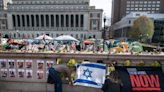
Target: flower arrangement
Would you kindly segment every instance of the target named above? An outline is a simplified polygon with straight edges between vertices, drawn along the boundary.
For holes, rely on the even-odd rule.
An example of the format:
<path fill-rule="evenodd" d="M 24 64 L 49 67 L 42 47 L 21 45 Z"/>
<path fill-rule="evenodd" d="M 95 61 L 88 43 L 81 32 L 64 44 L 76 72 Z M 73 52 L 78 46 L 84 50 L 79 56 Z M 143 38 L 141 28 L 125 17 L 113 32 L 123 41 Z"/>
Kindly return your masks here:
<path fill-rule="evenodd" d="M 127 60 L 124 62 L 124 66 L 131 66 L 132 64 L 133 63 L 129 60 Z"/>

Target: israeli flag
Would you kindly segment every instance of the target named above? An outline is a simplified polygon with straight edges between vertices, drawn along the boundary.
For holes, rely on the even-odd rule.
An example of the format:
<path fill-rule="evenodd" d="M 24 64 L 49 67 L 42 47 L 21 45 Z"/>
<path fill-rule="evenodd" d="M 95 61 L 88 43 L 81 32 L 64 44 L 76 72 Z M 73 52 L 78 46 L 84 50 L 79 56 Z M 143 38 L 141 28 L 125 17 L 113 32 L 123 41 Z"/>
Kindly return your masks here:
<path fill-rule="evenodd" d="M 106 70 L 106 66 L 105 64 L 91 63 L 83 63 L 85 64 L 81 64 L 77 66 L 77 78 L 74 82 L 74 85 L 78 85 L 91 87 L 98 88 L 102 88 L 102 84 L 103 84 L 105 80 Z"/>

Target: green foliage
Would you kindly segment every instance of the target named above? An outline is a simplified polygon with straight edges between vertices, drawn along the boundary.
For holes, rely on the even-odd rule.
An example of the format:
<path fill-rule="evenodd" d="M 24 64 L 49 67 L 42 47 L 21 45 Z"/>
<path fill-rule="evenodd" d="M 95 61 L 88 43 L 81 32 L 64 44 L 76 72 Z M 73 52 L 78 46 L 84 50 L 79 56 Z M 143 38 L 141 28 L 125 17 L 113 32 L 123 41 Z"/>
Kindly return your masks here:
<path fill-rule="evenodd" d="M 139 39 L 142 40 L 144 39 L 145 40 L 151 39 L 154 33 L 154 24 L 152 20 L 145 16 L 142 16 L 140 17 L 134 21 L 133 26 L 131 28 L 131 32 L 130 30 L 128 34 L 134 38 L 134 39 L 139 40 Z"/>

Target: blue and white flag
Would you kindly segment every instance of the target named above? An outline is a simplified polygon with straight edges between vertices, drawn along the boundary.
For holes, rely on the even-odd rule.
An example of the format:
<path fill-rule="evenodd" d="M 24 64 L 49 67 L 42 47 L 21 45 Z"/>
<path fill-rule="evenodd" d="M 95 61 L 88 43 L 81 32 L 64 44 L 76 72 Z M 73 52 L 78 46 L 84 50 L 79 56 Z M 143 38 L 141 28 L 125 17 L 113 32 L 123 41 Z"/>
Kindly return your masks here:
<path fill-rule="evenodd" d="M 105 64 L 91 63 L 83 63 L 85 64 L 81 64 L 77 66 L 77 78 L 74 82 L 74 85 L 79 85 L 86 86 L 90 87 L 101 88 L 103 83 L 104 83 L 105 79 L 106 71 L 106 66 Z"/>

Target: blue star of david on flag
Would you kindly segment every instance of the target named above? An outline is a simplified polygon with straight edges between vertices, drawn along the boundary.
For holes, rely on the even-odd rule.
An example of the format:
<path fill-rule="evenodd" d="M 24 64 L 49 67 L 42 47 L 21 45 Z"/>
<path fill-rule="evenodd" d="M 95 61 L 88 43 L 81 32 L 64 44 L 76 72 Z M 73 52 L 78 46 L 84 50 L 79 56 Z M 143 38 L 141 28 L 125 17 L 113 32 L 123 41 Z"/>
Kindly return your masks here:
<path fill-rule="evenodd" d="M 92 71 L 91 71 L 87 68 L 86 70 L 82 70 L 84 71 L 83 75 L 88 79 L 90 76 L 92 79 L 91 73 L 92 75 Z"/>
<path fill-rule="evenodd" d="M 105 64 L 91 63 L 83 63 L 81 64 L 80 64 L 77 66 L 77 70 L 76 74 L 77 72 L 77 77 L 75 81 L 74 80 L 74 85 L 78 85 L 85 86 L 89 87 L 102 88 L 102 86 L 105 80 L 106 69 L 106 65 Z"/>

